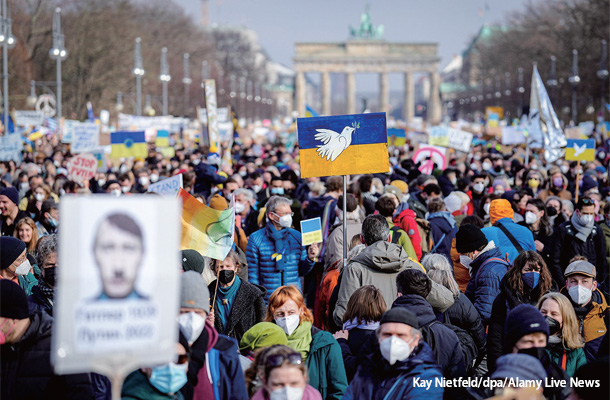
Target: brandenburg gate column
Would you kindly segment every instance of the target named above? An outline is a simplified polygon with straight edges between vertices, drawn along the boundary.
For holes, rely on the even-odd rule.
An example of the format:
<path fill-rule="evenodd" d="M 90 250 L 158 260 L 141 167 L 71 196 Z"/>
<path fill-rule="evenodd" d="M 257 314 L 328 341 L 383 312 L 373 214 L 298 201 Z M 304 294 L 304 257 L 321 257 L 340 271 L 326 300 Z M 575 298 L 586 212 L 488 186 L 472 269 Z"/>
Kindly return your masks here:
<path fill-rule="evenodd" d="M 440 97 L 440 78 L 439 73 L 435 71 L 430 74 L 430 79 L 431 83 L 430 88 L 430 98 L 428 102 L 428 119 L 430 123 L 437 124 L 441 122 L 442 113 Z"/>
<path fill-rule="evenodd" d="M 404 106 L 403 115 L 405 120 L 409 123 L 413 121 L 414 117 L 414 88 L 412 72 L 409 71 L 404 73 Z"/>
<path fill-rule="evenodd" d="M 380 112 L 389 112 L 389 78 L 387 72 L 383 72 L 379 74 L 380 94 Z"/>
<path fill-rule="evenodd" d="M 295 82 L 296 110 L 301 118 L 305 116 L 306 100 L 306 88 L 305 73 L 302 71 L 296 71 L 296 77 Z"/>
<path fill-rule="evenodd" d="M 322 115 L 328 116 L 331 115 L 331 81 L 329 72 L 322 72 L 321 76 L 322 102 Z"/>
<path fill-rule="evenodd" d="M 356 82 L 354 73 L 350 72 L 346 74 L 347 100 L 347 114 L 355 114 L 356 112 L 355 99 L 356 101 Z"/>

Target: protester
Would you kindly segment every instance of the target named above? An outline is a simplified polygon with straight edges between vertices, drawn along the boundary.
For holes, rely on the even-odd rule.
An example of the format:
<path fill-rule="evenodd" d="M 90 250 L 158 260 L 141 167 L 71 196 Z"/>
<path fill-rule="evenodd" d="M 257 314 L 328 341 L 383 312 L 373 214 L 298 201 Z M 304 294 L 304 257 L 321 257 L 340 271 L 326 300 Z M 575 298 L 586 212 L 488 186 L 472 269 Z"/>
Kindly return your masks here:
<path fill-rule="evenodd" d="M 553 228 L 548 218 L 544 202 L 540 199 L 534 198 L 527 201 L 525 220 L 518 224 L 528 227 L 533 234 L 536 251 L 542 256 L 547 266 L 550 265 L 553 232 Z M 561 271 L 552 270 L 551 274 L 555 282 L 561 282 Z"/>
<path fill-rule="evenodd" d="M 390 230 L 390 242 L 398 245 L 402 247 L 406 253 L 408 257 L 415 259 L 417 256 L 410 239 L 406 232 L 395 226 L 392 221 L 392 217 L 398 204 L 396 196 L 389 194 L 384 194 L 379 198 L 375 204 L 375 208 L 381 216 L 385 217 Z"/>
<path fill-rule="evenodd" d="M 59 222 L 59 207 L 57 203 L 53 200 L 49 199 L 44 201 L 41 207 L 41 213 L 39 218 L 36 223 L 37 228 L 39 237 L 43 237 L 50 234 L 56 233 L 58 228 Z"/>
<path fill-rule="evenodd" d="M 239 218 L 238 224 L 244 231 L 247 237 L 259 229 L 257 221 L 258 212 L 255 208 L 255 201 L 254 192 L 249 189 L 239 188 L 233 192 L 235 199 L 235 207 L 236 219 Z"/>
<path fill-rule="evenodd" d="M 325 270 L 328 270 L 334 263 L 343 258 L 343 220 L 346 219 L 347 233 L 348 240 L 361 233 L 362 227 L 362 223 L 360 213 L 360 208 L 354 194 L 348 193 L 346 197 L 347 212 L 343 213 L 343 195 L 338 198 L 336 209 L 337 219 L 337 224 L 332 227 L 325 243 L 325 253 L 324 258 Z"/>
<path fill-rule="evenodd" d="M 27 256 L 25 243 L 18 239 L 8 236 L 0 236 L 0 280 L 10 280 L 19 285 L 25 292 L 28 296 L 32 293 L 32 289 L 38 283 L 34 275 L 32 266 Z"/>
<path fill-rule="evenodd" d="M 427 220 L 429 221 L 431 230 L 432 246 L 429 253 L 436 253 L 441 254 L 449 258 L 450 254 L 452 240 L 454 239 L 458 229 L 455 219 L 446 208 L 443 200 L 439 198 L 428 200 L 428 215 Z"/>
<path fill-rule="evenodd" d="M 53 234 L 42 238 L 38 244 L 37 259 L 37 263 L 41 272 L 38 280 L 38 284 L 32 288 L 32 293 L 28 298 L 29 307 L 31 313 L 43 311 L 53 316 L 53 309 L 58 263 L 58 246 L 57 235 Z"/>
<path fill-rule="evenodd" d="M 38 231 L 35 224 L 34 220 L 28 217 L 26 217 L 17 222 L 15 230 L 14 237 L 24 242 L 26 245 L 28 255 L 34 255 L 36 251 L 36 248 L 38 240 Z"/>
<path fill-rule="evenodd" d="M 26 212 L 18 208 L 19 200 L 19 194 L 15 188 L 11 187 L 6 187 L 0 191 L 0 236 L 12 236 L 18 222 L 22 219 L 28 216 Z"/>

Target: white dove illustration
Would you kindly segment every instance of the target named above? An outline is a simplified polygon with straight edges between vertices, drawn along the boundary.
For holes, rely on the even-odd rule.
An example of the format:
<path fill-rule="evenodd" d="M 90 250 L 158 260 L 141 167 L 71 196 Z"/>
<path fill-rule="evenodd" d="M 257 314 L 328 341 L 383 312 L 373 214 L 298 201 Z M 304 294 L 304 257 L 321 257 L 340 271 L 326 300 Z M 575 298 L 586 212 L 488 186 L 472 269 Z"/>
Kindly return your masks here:
<path fill-rule="evenodd" d="M 327 129 L 316 129 L 317 133 L 314 138 L 323 142 L 325 145 L 318 145 L 317 153 L 328 161 L 334 161 L 343 151 L 349 147 L 352 141 L 352 134 L 355 130 L 355 127 L 345 126 L 340 134 L 334 131 Z"/>
<path fill-rule="evenodd" d="M 583 153 L 586 149 L 586 144 L 583 144 L 580 146 L 576 144 L 574 146 L 574 157 L 576 157 Z"/>

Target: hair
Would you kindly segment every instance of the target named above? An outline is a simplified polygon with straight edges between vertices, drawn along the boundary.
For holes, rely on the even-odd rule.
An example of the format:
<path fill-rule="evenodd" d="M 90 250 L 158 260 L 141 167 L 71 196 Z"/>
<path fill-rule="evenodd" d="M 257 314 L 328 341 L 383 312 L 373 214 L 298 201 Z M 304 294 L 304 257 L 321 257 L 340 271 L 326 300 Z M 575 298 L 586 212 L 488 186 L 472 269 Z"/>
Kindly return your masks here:
<path fill-rule="evenodd" d="M 18 232 L 22 225 L 28 225 L 32 230 L 32 237 L 29 243 L 26 243 L 26 251 L 31 254 L 34 253 L 37 245 L 38 237 L 38 230 L 35 223 L 33 219 L 29 217 L 25 217 L 19 220 L 15 226 L 14 233 L 14 238 L 19 238 Z"/>
<path fill-rule="evenodd" d="M 604 214 L 610 214 L 610 201 L 608 202 L 606 202 L 603 209 Z"/>
<path fill-rule="evenodd" d="M 354 249 L 358 246 L 363 244 L 362 239 L 360 234 L 357 234 L 353 236 L 351 240 L 348 252 Z M 363 248 L 365 247 L 363 246 L 362 246 Z"/>
<path fill-rule="evenodd" d="M 466 216 L 462 221 L 460 225 L 460 226 L 469 225 L 473 225 L 481 229 L 485 228 L 484 227 L 484 222 L 482 218 L 476 215 L 469 215 L 471 216 Z"/>
<path fill-rule="evenodd" d="M 453 275 L 453 268 L 446 256 L 439 254 L 427 254 L 422 260 L 422 264 L 428 273 L 428 277 L 433 281 L 445 287 L 450 290 L 455 298 L 458 298 L 460 293 L 459 287 Z"/>
<path fill-rule="evenodd" d="M 561 330 L 561 336 L 564 347 L 571 350 L 584 347 L 584 341 L 579 332 L 579 322 L 576 316 L 574 308 L 568 299 L 563 294 L 556 292 L 549 292 L 540 298 L 536 307 L 540 310 L 545 301 L 551 299 L 557 302 L 563 319 Z"/>
<path fill-rule="evenodd" d="M 354 212 L 358 206 L 358 201 L 354 195 L 348 192 L 346 198 L 347 212 Z M 337 206 L 339 209 L 343 211 L 343 195 L 340 195 L 337 202 Z"/>
<path fill-rule="evenodd" d="M 543 232 L 545 236 L 550 236 L 552 233 L 552 228 L 546 212 L 546 208 L 545 204 L 541 199 L 537 198 L 533 198 L 527 201 L 527 205 L 531 205 L 535 207 L 540 211 L 544 213 L 540 219 L 540 227 Z"/>
<path fill-rule="evenodd" d="M 236 269 L 236 273 L 243 267 L 242 263 L 239 257 L 239 256 L 235 250 L 231 249 L 225 258 L 226 259 L 232 259 Z M 214 259 L 214 262 L 210 263 L 210 268 L 215 274 L 219 271 L 216 270 L 216 266 L 221 264 L 215 261 Z"/>
<path fill-rule="evenodd" d="M 289 206 L 289 208 L 292 204 L 292 201 L 289 199 L 281 196 L 275 195 L 268 200 L 265 206 L 266 210 L 267 216 L 272 213 L 276 213 L 275 212 L 280 205 L 284 204 Z"/>
<path fill-rule="evenodd" d="M 108 222 L 110 225 L 115 227 L 122 231 L 127 232 L 135 236 L 139 239 L 142 244 L 142 248 L 144 248 L 144 244 L 143 233 L 140 226 L 130 215 L 123 213 L 113 213 L 106 216 L 99 224 L 97 229 L 94 243 L 97 244 L 100 228 L 104 222 Z"/>
<path fill-rule="evenodd" d="M 265 361 L 266 354 L 278 347 L 286 347 L 278 344 L 279 345 L 273 345 L 259 350 L 255 353 L 253 362 L 244 372 L 249 398 L 250 398 L 262 387 L 263 383 L 261 379 L 264 373 Z M 307 371 L 305 365 L 301 364 L 305 369 Z"/>
<path fill-rule="evenodd" d="M 268 348 L 268 349 L 264 354 L 261 361 L 262 361 L 260 366 L 263 380 L 266 381 L 268 378 L 272 370 L 288 365 L 294 367 L 298 369 L 303 373 L 304 377 L 307 377 L 307 367 L 304 360 L 299 364 L 290 364 L 287 357 L 293 354 L 296 354 L 300 356 L 300 353 L 293 349 L 287 346 L 281 345 L 275 345 Z M 272 356 L 276 355 L 280 355 L 285 357 L 284 361 L 279 366 L 273 366 L 268 364 L 268 359 Z"/>
<path fill-rule="evenodd" d="M 239 188 L 234 191 L 233 194 L 236 198 L 239 195 L 244 195 L 244 196 L 250 204 L 251 203 L 255 200 L 254 192 L 252 190 L 244 188 Z"/>
<path fill-rule="evenodd" d="M 365 244 L 369 246 L 379 241 L 386 241 L 390 235 L 390 231 L 388 223 L 385 217 L 378 215 L 369 215 L 364 219 L 362 226 L 362 235 L 364 239 Z"/>
<path fill-rule="evenodd" d="M 296 174 L 293 170 L 287 169 L 288 170 L 284 170 L 281 174 L 281 179 L 284 181 L 289 181 L 296 186 L 298 186 L 298 178 Z"/>
<path fill-rule="evenodd" d="M 49 212 L 54 209 L 59 209 L 59 205 L 52 198 L 48 198 L 48 199 L 43 201 L 41 207 L 41 212 L 40 210 L 41 215 L 45 215 L 43 214 Z"/>
<path fill-rule="evenodd" d="M 405 269 L 398 274 L 396 278 L 397 291 L 403 294 L 415 294 L 425 298 L 428 296 L 431 290 L 432 284 L 430 280 L 424 272 L 413 269 Z"/>
<path fill-rule="evenodd" d="M 52 234 L 40 238 L 36 245 L 36 249 L 37 253 L 36 260 L 39 267 L 42 268 L 43 266 L 43 261 L 52 254 L 58 252 L 58 243 L 56 234 Z"/>
<path fill-rule="evenodd" d="M 366 174 L 368 175 L 362 175 L 357 181 L 360 194 L 361 193 L 369 192 L 372 184 L 373 177 L 374 176 Z"/>
<path fill-rule="evenodd" d="M 313 322 L 314 320 L 312 311 L 307 308 L 305 302 L 304 297 L 296 286 L 281 286 L 274 291 L 269 298 L 267 313 L 265 320 L 267 322 L 273 322 L 275 321 L 274 317 L 275 311 L 289 300 L 293 300 L 302 312 L 301 321 Z"/>
<path fill-rule="evenodd" d="M 380 290 L 373 285 L 367 285 L 359 288 L 352 294 L 347 304 L 346 310 L 344 314 L 342 322 L 347 322 L 355 319 L 359 322 L 375 322 L 380 321 L 382 316 L 386 311 L 387 307 L 383 295 Z"/>
<path fill-rule="evenodd" d="M 446 210 L 445 204 L 443 200 L 440 198 L 433 198 L 428 201 L 427 205 L 427 209 L 429 213 L 433 213 L 442 211 Z"/>
<path fill-rule="evenodd" d="M 435 183 L 429 183 L 423 188 L 423 192 L 427 194 L 428 196 L 434 193 L 435 194 L 440 195 L 441 193 L 441 189 L 439 185 Z"/>
<path fill-rule="evenodd" d="M 535 265 L 540 266 L 540 278 L 538 286 L 539 290 L 534 290 L 534 292 L 538 292 L 540 297 L 551 289 L 552 280 L 547 266 L 543 258 L 535 251 L 528 250 L 520 253 L 515 259 L 512 267 L 506 272 L 506 282 L 509 288 L 518 293 L 523 294 L 524 292 L 524 287 L 521 270 L 528 265 Z"/>
<path fill-rule="evenodd" d="M 383 195 L 377 200 L 375 204 L 375 208 L 381 216 L 386 217 L 391 217 L 396 209 L 396 204 L 394 200 L 388 195 Z"/>
<path fill-rule="evenodd" d="M 343 186 L 343 178 L 340 176 L 332 176 L 328 178 L 327 179 L 325 185 L 327 193 L 328 192 L 332 192 L 342 190 Z"/>
<path fill-rule="evenodd" d="M 577 204 L 577 209 L 581 211 L 582 211 L 583 207 L 588 206 L 592 205 L 590 204 L 586 204 L 585 206 L 585 201 L 590 202 L 594 201 L 593 200 L 593 199 L 587 196 L 584 196 L 580 198 Z"/>

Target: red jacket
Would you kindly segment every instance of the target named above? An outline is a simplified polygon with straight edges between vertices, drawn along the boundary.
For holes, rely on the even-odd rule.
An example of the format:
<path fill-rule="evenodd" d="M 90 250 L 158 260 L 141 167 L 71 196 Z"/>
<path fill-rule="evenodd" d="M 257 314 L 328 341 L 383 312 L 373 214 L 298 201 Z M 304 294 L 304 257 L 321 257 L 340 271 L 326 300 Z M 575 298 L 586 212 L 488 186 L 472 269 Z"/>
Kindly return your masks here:
<path fill-rule="evenodd" d="M 399 214 L 393 217 L 393 223 L 398 227 L 406 232 L 410 239 L 416 253 L 418 261 L 422 259 L 421 237 L 419 233 L 417 223 L 415 219 L 416 215 L 414 211 L 409 209 L 406 209 Z"/>

